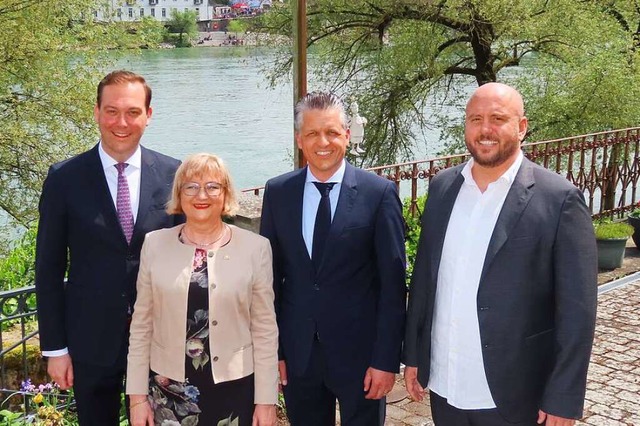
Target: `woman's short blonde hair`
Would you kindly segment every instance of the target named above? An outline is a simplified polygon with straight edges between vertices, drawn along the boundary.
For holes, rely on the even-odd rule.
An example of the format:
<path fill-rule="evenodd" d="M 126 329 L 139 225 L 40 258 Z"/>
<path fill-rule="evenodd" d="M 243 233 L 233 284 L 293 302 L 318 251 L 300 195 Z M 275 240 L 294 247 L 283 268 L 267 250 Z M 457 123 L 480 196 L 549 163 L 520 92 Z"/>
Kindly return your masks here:
<path fill-rule="evenodd" d="M 177 170 L 175 175 L 170 199 L 167 204 L 166 208 L 167 214 L 184 214 L 180 201 L 180 194 L 182 186 L 187 182 L 207 176 L 216 176 L 223 188 L 223 192 L 225 199 L 222 216 L 234 216 L 238 208 L 237 198 L 229 172 L 221 159 L 217 156 L 213 154 L 203 153 L 198 153 L 187 157 Z"/>

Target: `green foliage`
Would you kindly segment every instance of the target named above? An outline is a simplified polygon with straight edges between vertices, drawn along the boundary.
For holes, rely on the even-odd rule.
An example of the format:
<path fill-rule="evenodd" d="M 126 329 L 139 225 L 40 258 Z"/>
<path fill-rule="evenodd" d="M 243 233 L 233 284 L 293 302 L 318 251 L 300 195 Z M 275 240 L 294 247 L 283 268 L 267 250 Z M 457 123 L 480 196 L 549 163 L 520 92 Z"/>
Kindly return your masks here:
<path fill-rule="evenodd" d="M 178 34 L 178 40 L 176 46 L 179 47 L 187 47 L 191 46 L 191 39 L 197 35 L 197 15 L 195 10 L 178 11 L 177 9 L 173 9 L 170 18 L 166 23 L 168 29 L 170 33 Z"/>
<path fill-rule="evenodd" d="M 638 218 L 640 218 L 640 208 L 635 208 L 629 215 L 629 217 Z"/>
<path fill-rule="evenodd" d="M 403 204 L 403 216 L 406 224 L 405 247 L 407 260 L 406 273 L 406 278 L 407 286 L 409 286 L 411 279 L 415 262 L 417 250 L 421 229 L 421 224 L 420 222 L 424 206 L 428 195 L 426 194 L 417 198 L 417 212 L 415 216 L 411 214 L 411 198 L 409 197 L 404 199 Z"/>
<path fill-rule="evenodd" d="M 228 32 L 239 33 L 243 33 L 247 31 L 248 26 L 243 20 L 239 19 L 230 20 L 227 26 L 227 30 Z"/>
<path fill-rule="evenodd" d="M 35 279 L 35 255 L 36 237 L 37 231 L 35 226 L 26 232 L 20 239 L 13 243 L 14 245 L 6 257 L 0 259 L 0 290 L 4 291 L 34 285 Z"/>
<path fill-rule="evenodd" d="M 415 140 L 423 129 L 437 127 L 443 130 L 452 151 L 464 149 L 460 131 L 465 103 L 471 89 L 486 82 L 499 81 L 514 85 L 524 94 L 530 126 L 529 140 L 538 140 L 637 125 L 640 120 L 640 74 L 638 53 L 640 8 L 632 6 L 628 0 L 555 0 L 446 0 L 435 2 L 427 0 L 317 0 L 308 4 L 308 45 L 313 47 L 309 62 L 315 84 L 356 98 L 363 116 L 368 118 L 366 164 L 390 163 L 412 157 Z M 291 16 L 291 3 L 277 4 L 261 18 L 259 31 L 291 37 Z M 292 59 L 289 51 L 283 48 L 281 58 L 269 67 L 274 80 L 288 76 Z"/>
<path fill-rule="evenodd" d="M 626 239 L 630 237 L 634 232 L 633 226 L 623 222 L 602 222 L 594 224 L 594 228 L 596 239 Z"/>
<path fill-rule="evenodd" d="M 156 48 L 165 39 L 167 31 L 162 22 L 161 22 L 150 16 L 145 16 L 139 21 L 128 23 L 129 27 L 127 31 L 130 34 L 136 35 L 128 47 Z"/>
<path fill-rule="evenodd" d="M 109 50 L 133 41 L 137 35 L 127 33 L 125 26 L 93 22 L 93 13 L 103 0 L 0 0 L 0 55 L 2 62 L 0 69 L 0 211 L 2 217 L 9 217 L 10 226 L 20 225 L 28 227 L 37 217 L 36 204 L 49 165 L 78 153 L 97 141 L 97 135 L 93 122 L 96 84 L 116 58 Z M 1 239 L 6 239 L 16 234 L 3 232 Z"/>

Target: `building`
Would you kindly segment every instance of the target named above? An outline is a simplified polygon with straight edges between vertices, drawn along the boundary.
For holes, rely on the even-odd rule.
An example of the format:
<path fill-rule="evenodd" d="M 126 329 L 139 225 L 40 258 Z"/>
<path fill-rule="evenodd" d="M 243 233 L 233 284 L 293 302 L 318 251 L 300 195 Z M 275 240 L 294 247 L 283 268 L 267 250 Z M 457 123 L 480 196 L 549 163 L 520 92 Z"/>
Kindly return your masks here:
<path fill-rule="evenodd" d="M 183 12 L 187 10 L 195 11 L 197 15 L 197 21 L 206 21 L 211 20 L 214 16 L 214 7 L 209 5 L 208 0 L 112 0 L 105 2 L 106 6 L 101 10 L 95 11 L 95 18 L 100 21 L 137 21 L 145 17 L 151 17 L 162 22 L 170 19 L 172 10 Z"/>

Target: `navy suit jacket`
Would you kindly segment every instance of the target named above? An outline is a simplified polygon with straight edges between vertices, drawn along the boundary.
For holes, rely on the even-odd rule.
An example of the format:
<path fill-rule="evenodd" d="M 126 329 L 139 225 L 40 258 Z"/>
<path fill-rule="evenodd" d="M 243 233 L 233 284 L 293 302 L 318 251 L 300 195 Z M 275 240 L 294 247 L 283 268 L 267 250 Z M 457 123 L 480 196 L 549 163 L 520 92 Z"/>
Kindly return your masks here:
<path fill-rule="evenodd" d="M 579 190 L 562 177 L 533 163 L 525 158 L 508 193 L 491 237 L 483 267 L 477 297 L 477 308 L 484 366 L 491 394 L 500 414 L 509 421 L 518 422 L 536 413 L 540 408 L 548 413 L 567 418 L 578 418 L 582 415 L 587 373 L 595 325 L 597 293 L 597 258 L 595 241 L 590 213 Z M 422 221 L 422 230 L 410 290 L 406 337 L 403 357 L 406 365 L 418 367 L 418 380 L 425 387 L 429 379 L 431 347 L 431 332 L 438 273 L 444 240 L 451 212 L 464 179 L 460 173 L 464 165 L 440 172 L 431 183 Z"/>
<path fill-rule="evenodd" d="M 287 361 L 287 369 L 301 376 L 307 367 L 316 330 L 322 343 L 329 372 L 339 380 L 362 380 L 365 371 L 369 366 L 391 372 L 398 372 L 405 317 L 406 295 L 404 233 L 401 206 L 395 185 L 390 181 L 347 164 L 334 217 L 319 270 L 315 271 L 302 237 L 302 216 L 303 194 L 307 169 L 303 168 L 272 179 L 266 185 L 262 210 L 261 233 L 271 241 L 274 260 L 274 283 L 276 298 L 276 311 L 280 334 L 280 356 Z"/>
<path fill-rule="evenodd" d="M 41 349 L 51 351 L 67 347 L 73 359 L 91 364 L 107 366 L 114 365 L 127 349 L 129 312 L 134 305 L 136 294 L 135 285 L 139 264 L 140 251 L 146 232 L 172 226 L 183 219 L 165 214 L 165 205 L 169 198 L 173 178 L 180 161 L 142 147 L 139 208 L 130 246 L 128 245 L 118 220 L 116 210 L 110 194 L 97 146 L 92 149 L 51 167 L 44 184 L 39 206 L 40 214 L 36 252 L 36 287 Z"/>

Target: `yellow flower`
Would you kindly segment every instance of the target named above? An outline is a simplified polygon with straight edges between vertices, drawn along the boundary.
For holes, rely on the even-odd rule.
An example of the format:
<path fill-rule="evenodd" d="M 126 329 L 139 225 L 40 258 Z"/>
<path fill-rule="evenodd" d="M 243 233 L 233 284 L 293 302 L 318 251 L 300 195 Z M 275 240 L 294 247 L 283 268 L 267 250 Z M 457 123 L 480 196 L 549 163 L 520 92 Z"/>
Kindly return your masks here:
<path fill-rule="evenodd" d="M 33 399 L 34 403 L 39 404 L 43 402 L 43 395 L 41 393 L 37 393 L 39 394 L 35 395 Z"/>

